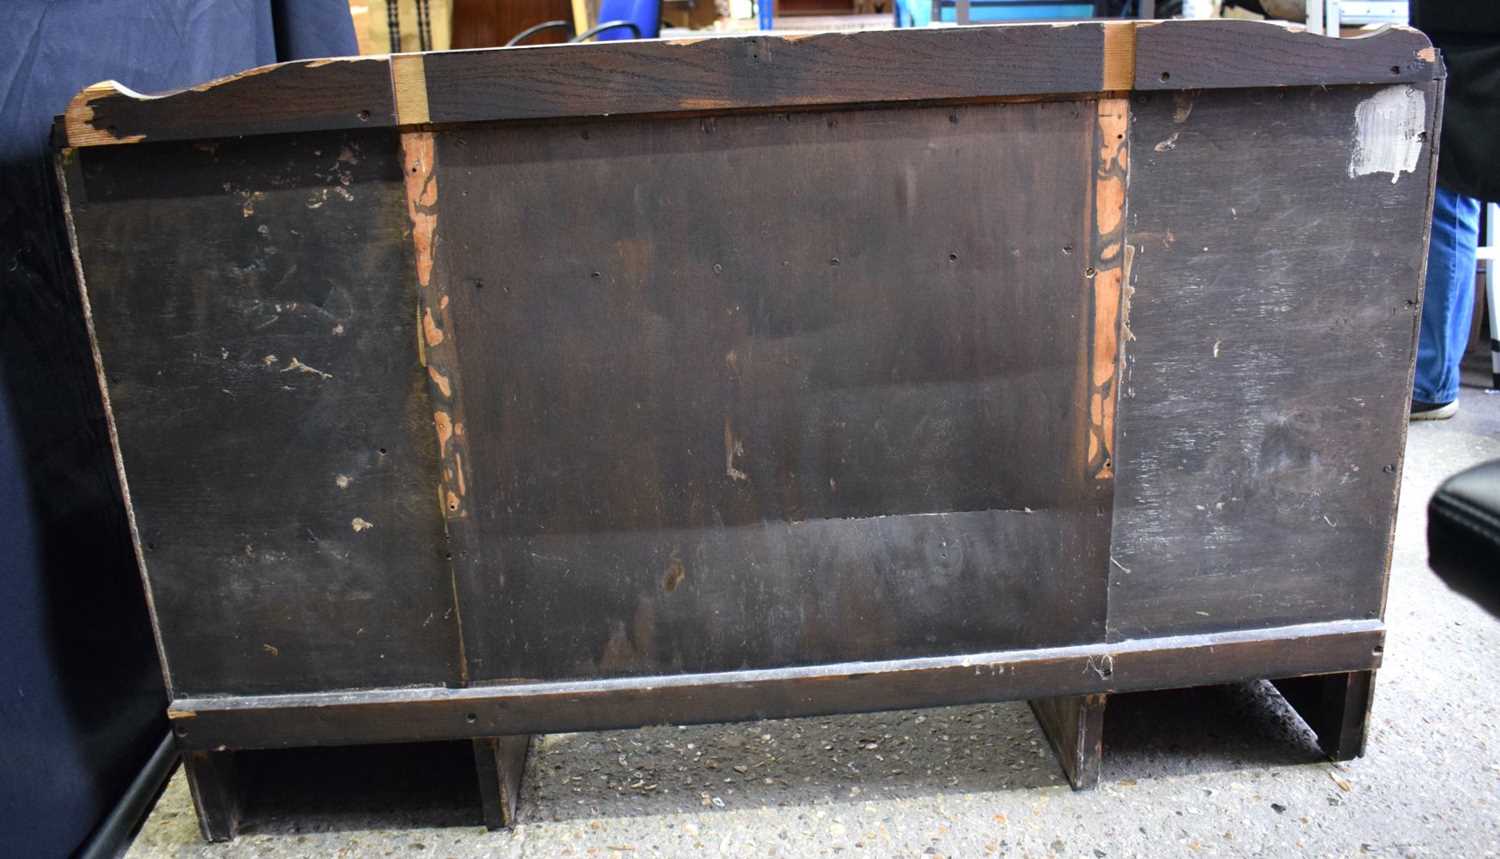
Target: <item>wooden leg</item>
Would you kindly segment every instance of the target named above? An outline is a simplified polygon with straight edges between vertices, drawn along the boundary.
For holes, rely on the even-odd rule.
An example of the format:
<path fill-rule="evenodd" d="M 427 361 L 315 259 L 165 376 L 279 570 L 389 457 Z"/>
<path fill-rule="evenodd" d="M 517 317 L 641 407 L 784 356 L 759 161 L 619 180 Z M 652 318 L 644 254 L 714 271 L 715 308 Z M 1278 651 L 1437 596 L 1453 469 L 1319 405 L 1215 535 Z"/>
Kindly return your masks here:
<path fill-rule="evenodd" d="M 188 751 L 183 754 L 186 775 L 203 837 L 210 842 L 230 841 L 235 837 L 240 817 L 240 807 L 234 753 L 226 751 Z"/>
<path fill-rule="evenodd" d="M 1096 695 L 1034 699 L 1028 702 L 1050 744 L 1053 748 L 1069 781 L 1076 790 L 1090 789 L 1097 785 L 1101 766 L 1103 717 L 1107 695 Z"/>
<path fill-rule="evenodd" d="M 1347 760 L 1362 756 L 1365 748 L 1367 728 L 1373 696 L 1374 671 L 1353 672 L 1282 679 L 1271 682 L 1308 726 L 1315 732 L 1321 749 L 1333 760 Z"/>
<path fill-rule="evenodd" d="M 532 735 L 510 735 L 497 737 L 473 739 L 473 746 L 480 787 L 485 825 L 490 829 L 508 828 L 514 824 L 524 768 L 532 739 Z"/>

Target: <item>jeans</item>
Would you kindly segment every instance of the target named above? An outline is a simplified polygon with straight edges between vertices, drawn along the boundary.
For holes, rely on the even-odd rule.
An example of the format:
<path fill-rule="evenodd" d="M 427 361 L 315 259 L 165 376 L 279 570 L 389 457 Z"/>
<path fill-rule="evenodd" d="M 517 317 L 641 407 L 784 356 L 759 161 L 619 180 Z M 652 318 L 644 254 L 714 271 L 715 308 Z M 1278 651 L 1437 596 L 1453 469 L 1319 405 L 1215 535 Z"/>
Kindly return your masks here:
<path fill-rule="evenodd" d="M 1413 395 L 1416 401 L 1445 404 L 1458 398 L 1459 364 L 1467 344 L 1473 310 L 1480 207 L 1479 200 L 1451 192 L 1439 185 L 1434 196 L 1433 220 L 1420 325 Z"/>

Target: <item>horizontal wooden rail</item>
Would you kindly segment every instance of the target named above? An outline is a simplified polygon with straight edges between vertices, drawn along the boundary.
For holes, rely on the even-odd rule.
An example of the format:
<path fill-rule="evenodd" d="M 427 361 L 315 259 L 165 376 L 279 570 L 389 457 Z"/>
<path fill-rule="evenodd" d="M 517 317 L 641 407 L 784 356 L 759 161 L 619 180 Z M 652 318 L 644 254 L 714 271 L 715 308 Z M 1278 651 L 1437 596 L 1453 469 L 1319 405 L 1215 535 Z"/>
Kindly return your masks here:
<path fill-rule="evenodd" d="M 716 673 L 453 688 L 413 688 L 279 695 L 177 699 L 168 712 L 180 741 L 188 748 L 254 748 L 414 741 L 635 727 L 650 724 L 684 724 L 814 715 L 1165 688 L 1379 668 L 1385 627 L 1378 620 L 1333 622 L 1266 629 L 996 653 Z"/>
<path fill-rule="evenodd" d="M 60 141 L 71 147 L 340 129 L 736 110 L 786 110 L 868 103 L 1002 100 L 1130 91 L 1281 86 L 1331 86 L 1427 81 L 1443 73 L 1428 38 L 1407 27 L 1388 27 L 1358 38 L 1334 39 L 1267 22 L 1223 21 L 1102 22 L 807 34 L 735 36 L 409 54 L 295 62 L 262 67 L 188 89 L 154 96 L 139 95 L 112 81 L 89 86 L 72 100 L 60 122 Z"/>

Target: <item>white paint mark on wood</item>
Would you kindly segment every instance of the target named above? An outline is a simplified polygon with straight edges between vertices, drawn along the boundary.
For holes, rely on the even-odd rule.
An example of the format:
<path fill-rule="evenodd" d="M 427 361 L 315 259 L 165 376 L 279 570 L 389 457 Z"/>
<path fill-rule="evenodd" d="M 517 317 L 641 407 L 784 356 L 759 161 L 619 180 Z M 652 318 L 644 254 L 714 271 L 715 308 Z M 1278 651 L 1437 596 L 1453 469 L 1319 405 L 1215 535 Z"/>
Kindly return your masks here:
<path fill-rule="evenodd" d="M 375 527 L 372 523 L 360 517 L 354 517 L 351 522 L 351 526 L 354 532 L 358 533 Z"/>
<path fill-rule="evenodd" d="M 348 475 L 340 474 L 336 476 L 336 484 L 341 490 L 346 488 L 351 484 L 351 479 Z"/>
<path fill-rule="evenodd" d="M 1349 177 L 1389 172 L 1393 184 L 1400 179 L 1400 174 L 1414 172 L 1425 141 L 1424 128 L 1426 113 L 1425 93 L 1409 84 L 1386 87 L 1356 107 L 1354 148 L 1348 170 Z"/>
<path fill-rule="evenodd" d="M 1165 139 L 1156 144 L 1153 148 L 1157 152 L 1166 152 L 1175 149 L 1180 132 L 1174 132 Z"/>

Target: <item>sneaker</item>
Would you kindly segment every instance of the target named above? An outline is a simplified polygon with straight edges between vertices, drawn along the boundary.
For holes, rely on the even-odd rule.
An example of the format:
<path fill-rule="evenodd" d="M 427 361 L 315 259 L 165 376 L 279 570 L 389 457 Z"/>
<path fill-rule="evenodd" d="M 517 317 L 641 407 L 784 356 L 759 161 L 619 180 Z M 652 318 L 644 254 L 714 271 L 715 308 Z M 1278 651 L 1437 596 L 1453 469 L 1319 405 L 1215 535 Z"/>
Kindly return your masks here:
<path fill-rule="evenodd" d="M 1414 421 L 1435 420 L 1444 420 L 1452 417 L 1457 412 L 1459 404 L 1456 399 L 1446 403 L 1430 403 L 1417 400 L 1412 401 L 1410 420 Z"/>

